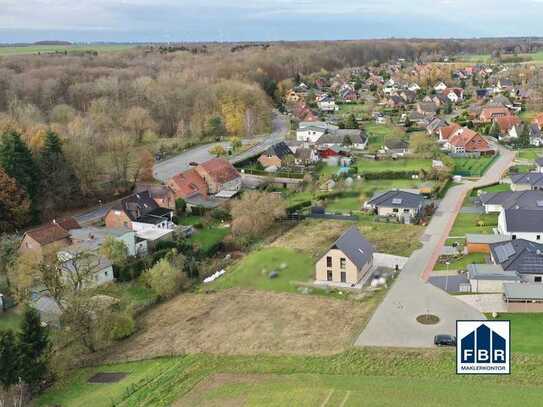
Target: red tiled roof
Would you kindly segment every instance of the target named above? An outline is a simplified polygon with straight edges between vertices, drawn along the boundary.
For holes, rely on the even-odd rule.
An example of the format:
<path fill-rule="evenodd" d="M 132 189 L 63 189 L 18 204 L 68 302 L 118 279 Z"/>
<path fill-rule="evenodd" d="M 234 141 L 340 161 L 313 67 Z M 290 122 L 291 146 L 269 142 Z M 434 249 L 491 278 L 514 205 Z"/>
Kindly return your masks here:
<path fill-rule="evenodd" d="M 493 119 L 493 116 L 497 114 L 500 115 L 507 116 L 511 115 L 510 111 L 507 108 L 503 107 L 486 107 L 484 108 L 483 108 L 480 115 L 480 119 L 483 120 L 489 120 Z"/>
<path fill-rule="evenodd" d="M 208 187 L 205 181 L 198 173 L 195 169 L 191 169 L 178 174 L 170 179 L 170 184 L 175 192 L 177 196 L 185 198 L 190 196 L 196 193 L 198 193 L 206 197 L 208 193 Z"/>
<path fill-rule="evenodd" d="M 490 151 L 491 149 L 487 141 L 483 138 L 476 132 L 468 128 L 461 128 L 451 135 L 449 139 L 450 144 L 456 147 L 462 147 L 466 148 L 467 144 L 474 138 L 477 137 L 481 139 L 481 143 L 477 145 L 475 149 L 469 149 L 469 151 Z M 468 151 L 468 149 L 465 150 Z"/>
<path fill-rule="evenodd" d="M 70 237 L 70 235 L 67 230 L 66 230 L 57 223 L 50 223 L 28 231 L 27 230 L 26 234 L 36 241 L 42 245 L 46 245 L 60 240 L 65 239 Z"/>
<path fill-rule="evenodd" d="M 493 120 L 498 124 L 498 125 L 502 133 L 508 132 L 512 127 L 521 123 L 521 121 L 519 117 L 512 115 L 510 116 L 499 117 Z"/>
<path fill-rule="evenodd" d="M 203 170 L 216 182 L 222 184 L 233 180 L 241 176 L 236 169 L 232 165 L 229 161 L 221 158 L 214 158 L 210 160 L 199 165 L 195 170 L 199 173 Z"/>
<path fill-rule="evenodd" d="M 454 123 L 450 125 L 445 127 L 440 128 L 440 135 L 441 139 L 448 140 L 451 135 L 459 129 L 462 127 L 456 123 Z"/>

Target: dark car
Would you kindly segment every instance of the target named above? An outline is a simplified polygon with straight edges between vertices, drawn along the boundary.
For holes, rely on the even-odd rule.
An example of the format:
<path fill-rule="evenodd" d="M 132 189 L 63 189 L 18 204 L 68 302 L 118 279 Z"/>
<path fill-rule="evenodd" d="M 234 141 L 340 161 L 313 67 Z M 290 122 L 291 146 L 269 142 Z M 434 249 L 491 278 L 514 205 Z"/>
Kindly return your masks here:
<path fill-rule="evenodd" d="M 196 162 L 195 161 L 191 161 L 190 163 L 189 161 L 189 166 L 197 166 L 200 165 Z"/>
<path fill-rule="evenodd" d="M 456 337 L 452 335 L 440 334 L 442 335 L 436 335 L 434 338 L 434 344 L 438 346 L 456 346 Z"/>

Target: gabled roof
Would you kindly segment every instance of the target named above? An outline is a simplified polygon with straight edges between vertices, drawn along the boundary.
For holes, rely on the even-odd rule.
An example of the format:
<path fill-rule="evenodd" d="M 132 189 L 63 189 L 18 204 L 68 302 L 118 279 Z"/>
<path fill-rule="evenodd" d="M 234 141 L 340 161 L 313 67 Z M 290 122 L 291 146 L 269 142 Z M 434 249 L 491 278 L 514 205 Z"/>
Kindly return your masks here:
<path fill-rule="evenodd" d="M 283 141 L 280 142 L 275 144 L 271 146 L 267 149 L 265 154 L 272 156 L 276 156 L 280 159 L 282 159 L 287 156 L 293 154 L 291 150 L 287 144 Z"/>
<path fill-rule="evenodd" d="M 57 220 L 53 220 L 53 223 L 55 223 L 62 227 L 64 230 L 69 231 L 75 229 L 80 229 L 81 227 L 79 223 L 72 217 L 68 217 L 61 219 Z"/>
<path fill-rule="evenodd" d="M 490 246 L 492 257 L 496 263 L 501 265 L 504 270 L 509 271 L 516 271 L 521 274 L 543 274 L 543 245 L 522 239 L 509 240 L 511 241 L 492 244 Z"/>
<path fill-rule="evenodd" d="M 511 180 L 513 184 L 525 184 L 533 186 L 543 186 L 543 173 L 535 172 L 528 172 L 530 173 L 512 174 L 511 176 Z"/>
<path fill-rule="evenodd" d="M 528 190 L 526 191 L 514 191 L 494 192 L 484 193 L 479 196 L 480 201 L 485 205 L 500 205 L 505 209 L 520 209 L 543 210 L 543 191 L 537 190 Z"/>
<path fill-rule="evenodd" d="M 24 233 L 43 246 L 57 241 L 69 238 L 70 236 L 69 232 L 56 223 L 49 223 L 36 228 L 32 229 Z"/>
<path fill-rule="evenodd" d="M 388 191 L 373 198 L 367 202 L 368 205 L 381 207 L 404 208 L 418 208 L 424 203 L 425 199 L 422 195 L 400 190 L 391 190 L 393 191 Z"/>
<path fill-rule="evenodd" d="M 206 196 L 208 192 L 208 187 L 205 181 L 197 172 L 194 168 L 193 168 L 178 174 L 171 178 L 170 184 L 175 191 L 177 195 L 185 198 L 195 194 L 200 194 Z"/>
<path fill-rule="evenodd" d="M 358 269 L 360 269 L 370 261 L 373 257 L 374 249 L 370 243 L 363 237 L 358 229 L 354 226 L 352 226 L 337 239 L 335 243 L 331 246 L 329 250 L 334 249 L 340 250 L 355 264 Z"/>
<path fill-rule="evenodd" d="M 509 116 L 498 117 L 493 120 L 498 124 L 498 125 L 502 133 L 505 133 L 509 131 L 513 126 L 518 125 L 522 122 L 518 116 L 511 115 Z"/>
<path fill-rule="evenodd" d="M 363 130 L 357 129 L 340 129 L 333 132 L 326 133 L 319 138 L 317 142 L 319 144 L 342 144 L 348 136 L 352 144 L 365 144 L 367 137 Z"/>
<path fill-rule="evenodd" d="M 441 139 L 447 140 L 449 139 L 451 135 L 461 128 L 460 124 L 455 123 L 450 124 L 450 125 L 443 127 L 439 129 Z"/>
<path fill-rule="evenodd" d="M 503 211 L 507 230 L 508 233 L 523 232 L 543 233 L 543 212 L 539 209 L 506 209 Z"/>
<path fill-rule="evenodd" d="M 159 207 L 155 200 L 151 197 L 149 191 L 144 191 L 132 195 L 128 197 L 123 199 L 120 204 L 120 209 L 124 211 L 131 221 L 136 221 L 140 219 L 152 211 Z"/>
<path fill-rule="evenodd" d="M 196 167 L 196 170 L 200 175 L 202 170 L 206 172 L 215 182 L 222 184 L 231 181 L 240 177 L 239 173 L 228 160 L 221 158 L 214 158 L 210 160 L 201 164 Z"/>

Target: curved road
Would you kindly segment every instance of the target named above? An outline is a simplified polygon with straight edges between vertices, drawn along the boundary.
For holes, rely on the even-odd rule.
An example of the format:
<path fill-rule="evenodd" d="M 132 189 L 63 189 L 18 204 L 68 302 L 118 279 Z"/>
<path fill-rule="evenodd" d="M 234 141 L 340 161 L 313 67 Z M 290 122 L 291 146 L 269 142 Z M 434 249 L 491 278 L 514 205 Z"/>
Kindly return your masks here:
<path fill-rule="evenodd" d="M 467 193 L 474 187 L 483 186 L 499 181 L 514 159 L 514 152 L 499 147 L 500 155 L 482 178 L 476 182 L 468 182 L 451 188 L 441 202 L 422 238 L 423 248 L 414 251 L 366 327 L 355 342 L 356 346 L 413 347 L 433 347 L 433 337 L 438 334 L 456 334 L 456 321 L 464 319 L 469 320 L 486 319 L 479 311 L 458 300 L 444 291 L 426 282 L 437 260 Z M 429 313 L 439 316 L 441 322 L 431 326 L 419 324 L 416 320 L 417 315 Z"/>
<path fill-rule="evenodd" d="M 194 162 L 201 163 L 209 160 L 214 157 L 209 151 L 214 145 L 221 145 L 228 149 L 230 142 L 220 142 L 218 143 L 211 143 L 199 146 L 186 151 L 172 158 L 156 163 L 154 167 L 154 174 L 155 178 L 162 182 L 166 182 L 170 178 L 175 175 L 190 168 L 190 162 Z M 233 163 L 242 161 L 246 159 L 261 153 L 274 144 L 283 140 L 288 132 L 288 123 L 287 116 L 274 111 L 272 122 L 272 133 L 268 135 L 255 137 L 255 139 L 245 140 L 248 141 L 261 140 L 258 144 L 245 152 L 229 159 Z"/>

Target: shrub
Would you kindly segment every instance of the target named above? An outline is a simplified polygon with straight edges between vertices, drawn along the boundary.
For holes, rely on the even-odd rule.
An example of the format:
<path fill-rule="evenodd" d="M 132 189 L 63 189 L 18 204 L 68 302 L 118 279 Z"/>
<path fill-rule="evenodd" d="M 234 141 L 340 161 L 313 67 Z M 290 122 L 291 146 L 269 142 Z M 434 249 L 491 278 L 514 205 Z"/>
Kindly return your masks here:
<path fill-rule="evenodd" d="M 124 313 L 113 313 L 110 317 L 108 322 L 110 335 L 110 338 L 114 340 L 120 340 L 128 337 L 134 333 L 135 329 L 135 322 L 130 312 L 126 312 Z"/>
<path fill-rule="evenodd" d="M 179 198 L 175 200 L 175 210 L 177 215 L 180 216 L 186 211 L 186 203 L 184 199 L 180 198 Z"/>

